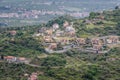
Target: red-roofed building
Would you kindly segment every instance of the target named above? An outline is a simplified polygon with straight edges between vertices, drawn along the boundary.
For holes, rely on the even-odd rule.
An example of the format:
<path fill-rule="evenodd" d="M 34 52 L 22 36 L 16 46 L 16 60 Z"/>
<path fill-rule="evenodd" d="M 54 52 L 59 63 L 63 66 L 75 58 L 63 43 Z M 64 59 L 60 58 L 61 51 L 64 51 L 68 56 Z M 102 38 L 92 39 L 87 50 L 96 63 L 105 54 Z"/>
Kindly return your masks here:
<path fill-rule="evenodd" d="M 12 56 L 6 56 L 3 58 L 9 62 L 14 62 L 18 59 L 16 57 Z"/>
<path fill-rule="evenodd" d="M 29 80 L 38 80 L 38 74 L 36 73 L 32 73 L 28 79 Z"/>
<path fill-rule="evenodd" d="M 66 20 L 63 24 L 64 27 L 68 27 L 69 26 L 69 22 L 67 21 Z"/>
<path fill-rule="evenodd" d="M 84 38 L 77 38 L 76 40 L 78 44 L 86 44 L 86 39 Z"/>
<path fill-rule="evenodd" d="M 9 31 L 10 34 L 14 36 L 14 34 L 15 36 L 17 32 L 14 30 L 13 31 Z"/>
<path fill-rule="evenodd" d="M 22 57 L 18 57 L 17 60 L 17 62 L 22 63 L 26 63 L 27 62 L 26 58 Z"/>
<path fill-rule="evenodd" d="M 119 41 L 119 37 L 115 36 L 111 36 L 106 39 L 106 40 L 108 44 L 112 44 L 120 42 Z"/>
<path fill-rule="evenodd" d="M 53 40 L 51 36 L 44 36 L 44 41 L 50 43 L 48 42 L 53 42 Z"/>
<path fill-rule="evenodd" d="M 101 50 L 102 49 L 102 45 L 93 45 L 93 49 L 96 50 Z"/>
<path fill-rule="evenodd" d="M 53 49 L 52 50 L 57 48 L 57 43 L 52 43 L 49 45 L 49 49 Z"/>
<path fill-rule="evenodd" d="M 100 39 L 96 38 L 95 38 L 91 40 L 92 44 L 94 45 L 94 44 L 98 45 L 102 43 L 101 42 Z"/>

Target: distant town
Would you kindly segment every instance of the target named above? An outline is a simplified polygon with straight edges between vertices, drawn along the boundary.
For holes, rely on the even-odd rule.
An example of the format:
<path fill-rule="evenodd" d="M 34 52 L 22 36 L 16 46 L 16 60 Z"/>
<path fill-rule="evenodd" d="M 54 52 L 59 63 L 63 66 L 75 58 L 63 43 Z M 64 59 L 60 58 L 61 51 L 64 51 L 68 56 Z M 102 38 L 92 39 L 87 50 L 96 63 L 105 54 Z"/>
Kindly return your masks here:
<path fill-rule="evenodd" d="M 77 12 L 69 13 L 62 11 L 64 12 L 58 11 L 54 11 L 40 10 L 33 10 L 29 11 L 24 11 L 24 12 L 20 14 L 15 12 L 13 13 L 0 13 L 0 18 L 25 18 L 29 19 L 32 18 L 37 19 L 42 16 L 49 15 L 54 15 L 52 16 L 59 15 L 63 15 L 67 14 L 74 17 L 80 17 L 78 18 L 82 17 L 86 17 L 90 15 L 89 14 L 88 12 Z"/>
<path fill-rule="evenodd" d="M 9 0 L 4 1 L 2 0 L 0 3 L 1 7 L 0 5 L 0 26 L 19 26 L 30 25 L 39 24 L 43 22 L 45 23 L 46 22 L 54 18 L 55 17 L 64 15 L 68 15 L 78 18 L 88 17 L 89 16 L 89 12 L 94 11 L 102 11 L 108 8 L 111 10 L 113 6 L 117 5 L 117 3 L 114 3 L 112 0 L 109 4 L 109 7 L 106 6 L 106 4 L 101 4 L 107 1 L 100 0 L 102 1 L 98 1 L 100 2 L 99 7 L 95 7 L 98 6 L 90 2 L 92 1 L 90 1 L 87 3 L 83 1 L 82 1 L 83 3 L 82 4 L 80 0 L 74 2 L 73 0 L 72 2 L 72 0 L 68 2 L 69 1 L 63 1 L 65 0 L 59 1 L 48 1 L 50 0 L 44 1 L 38 0 L 34 1 L 30 0 L 32 1 L 25 0 L 27 1 L 22 1 L 17 5 L 16 1 L 13 1 L 9 2 Z M 92 6 L 89 5 L 93 4 Z M 73 6 L 70 5 L 72 4 Z M 31 7 L 32 5 L 32 9 Z M 22 24 L 24 25 L 21 25 Z"/>

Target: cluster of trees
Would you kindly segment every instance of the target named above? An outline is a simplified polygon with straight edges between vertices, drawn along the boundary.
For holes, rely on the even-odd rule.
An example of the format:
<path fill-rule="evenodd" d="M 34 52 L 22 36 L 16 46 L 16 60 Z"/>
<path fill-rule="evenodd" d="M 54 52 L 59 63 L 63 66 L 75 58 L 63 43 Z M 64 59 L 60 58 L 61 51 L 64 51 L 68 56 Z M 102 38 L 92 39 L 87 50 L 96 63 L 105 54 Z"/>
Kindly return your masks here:
<path fill-rule="evenodd" d="M 74 20 L 74 18 L 68 15 L 64 15 L 66 16 L 62 16 L 55 18 L 54 19 L 49 21 L 46 25 L 47 27 L 51 27 L 54 23 L 58 23 L 60 26 L 61 27 L 62 27 L 64 22 L 66 21 L 70 22 Z"/>
<path fill-rule="evenodd" d="M 119 74 L 120 68 L 120 63 L 119 65 L 120 59 L 120 48 L 113 48 L 109 53 L 105 54 L 99 54 L 85 53 L 81 53 L 76 51 L 72 51 L 73 53 L 70 57 L 67 53 L 58 55 L 56 57 L 56 54 L 50 54 L 49 57 L 44 58 L 42 62 L 42 67 L 30 67 L 29 65 L 21 64 L 17 64 L 5 63 L 0 63 L 0 79 L 3 80 L 25 80 L 29 77 L 28 76 L 24 76 L 24 74 L 28 74 L 29 75 L 33 72 L 37 72 L 39 73 L 38 78 L 38 80 L 119 80 L 119 78 L 120 72 Z M 75 66 L 73 63 L 73 66 L 69 67 L 63 67 L 70 64 L 67 60 L 68 58 L 68 56 L 70 60 L 78 59 L 76 60 L 80 61 L 80 66 Z M 76 63 L 75 61 L 72 62 Z M 84 63 L 86 64 L 83 64 Z"/>
<path fill-rule="evenodd" d="M 81 63 L 82 66 L 75 66 L 75 69 L 74 67 L 74 63 L 73 66 L 68 68 L 60 67 L 62 68 L 52 69 L 52 68 L 48 70 L 45 72 L 47 76 L 52 77 L 58 80 L 75 80 L 73 79 L 78 80 L 113 80 L 111 79 L 115 80 L 119 80 L 119 74 L 120 76 L 119 69 L 120 71 L 119 65 L 120 67 L 119 60 L 120 62 L 119 58 L 120 54 L 119 55 L 120 51 L 119 53 L 120 49 L 119 51 L 120 48 L 114 48 L 116 49 L 112 49 L 109 53 L 105 54 L 98 54 L 86 53 L 82 53 L 75 51 L 71 51 L 74 53 L 70 55 L 71 56 L 67 55 L 71 58 L 73 58 L 86 63 L 85 65 Z M 75 63 L 77 62 L 73 62 Z"/>
<path fill-rule="evenodd" d="M 42 42 L 37 40 L 32 37 L 33 33 L 37 31 L 36 30 L 41 26 L 37 26 L 31 27 L 32 26 L 27 26 L 25 27 L 17 27 L 1 28 L 1 30 L 2 30 L 0 34 L 0 54 L 8 55 L 17 56 L 29 57 L 33 57 L 38 55 L 42 53 L 43 51 L 44 53 L 43 45 L 42 47 Z M 12 35 L 8 32 L 11 31 L 13 31 L 11 30 L 15 30 L 17 34 L 16 35 Z"/>
<path fill-rule="evenodd" d="M 52 66 L 65 66 L 66 62 L 66 60 L 62 58 L 54 56 L 52 58 L 51 56 L 46 58 L 45 58 L 42 63 L 41 66 L 51 67 Z"/>
<path fill-rule="evenodd" d="M 115 9 L 117 10 L 109 11 L 105 11 L 102 13 L 95 12 L 91 12 L 89 18 L 86 18 L 82 20 L 82 19 L 74 21 L 75 22 L 75 26 L 77 31 L 77 36 L 79 36 L 79 37 L 83 35 L 89 35 L 87 36 L 95 35 L 96 35 L 96 34 L 100 36 L 107 35 L 120 35 L 120 28 L 119 30 L 120 24 L 120 9 Z M 94 22 L 94 19 L 98 18 L 100 16 L 102 16 L 100 15 L 104 16 L 104 20 L 101 21 L 97 20 L 100 21 L 95 23 L 97 24 L 92 24 L 91 26 L 91 24 L 88 26 L 93 27 L 95 28 L 89 28 L 88 29 L 87 24 L 84 23 L 84 22 L 86 19 L 92 22 Z M 102 28 L 98 26 L 104 26 Z M 107 22 L 109 23 L 104 23 L 104 21 Z M 115 24 L 112 24 L 113 23 Z"/>
<path fill-rule="evenodd" d="M 36 71 L 41 71 L 41 69 L 40 68 L 36 68 L 28 66 L 24 64 L 15 64 L 3 62 L 0 62 L 0 80 L 27 80 L 31 73 L 35 71 L 38 72 Z M 28 74 L 28 76 L 25 76 L 25 74 Z"/>

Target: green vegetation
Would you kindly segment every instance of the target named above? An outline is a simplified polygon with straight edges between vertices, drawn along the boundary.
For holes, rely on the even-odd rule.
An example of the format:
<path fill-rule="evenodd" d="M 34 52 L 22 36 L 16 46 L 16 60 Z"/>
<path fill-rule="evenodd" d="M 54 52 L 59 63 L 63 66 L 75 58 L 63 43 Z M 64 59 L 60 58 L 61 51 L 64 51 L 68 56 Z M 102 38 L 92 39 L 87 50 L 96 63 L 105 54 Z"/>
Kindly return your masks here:
<path fill-rule="evenodd" d="M 120 9 L 116 9 L 118 10 L 109 11 L 105 11 L 102 13 L 96 13 L 92 12 L 90 15 L 90 17 L 82 20 L 83 21 L 79 20 L 75 20 L 74 23 L 77 30 L 77 35 L 79 36 L 86 35 L 87 37 L 90 36 L 95 35 L 93 36 L 97 35 L 96 36 L 113 35 L 119 35 L 120 33 L 119 28 L 118 30 L 119 26 L 118 28 L 120 21 L 119 23 L 120 17 Z M 104 19 L 101 19 L 101 15 L 103 18 Z M 88 20 L 88 24 L 87 22 L 86 24 L 87 21 L 84 20 Z"/>
<path fill-rule="evenodd" d="M 50 59 L 52 57 L 46 58 L 44 59 L 46 64 L 44 64 L 44 68 L 42 67 L 37 68 L 35 67 L 31 67 L 27 65 L 21 64 L 16 64 L 4 63 L 0 63 L 0 74 L 1 72 L 0 79 L 3 80 L 22 80 L 26 80 L 27 77 L 23 76 L 25 73 L 29 74 L 36 71 L 37 72 L 39 73 L 38 78 L 39 76 L 39 80 L 62 80 L 82 80 L 107 80 L 119 80 L 119 78 L 120 72 L 119 74 L 120 68 L 120 64 L 119 66 L 120 58 L 120 48 L 114 48 L 116 49 L 112 49 L 109 53 L 105 54 L 99 54 L 85 53 L 81 53 L 74 51 L 70 52 L 73 53 L 71 56 L 67 54 L 68 53 L 58 55 L 54 54 L 47 55 L 50 56 L 55 56 L 56 61 L 56 62 L 52 60 L 55 58 Z M 61 66 L 61 61 L 57 60 L 56 58 L 62 56 L 63 56 L 62 60 L 64 59 L 68 62 L 64 65 L 66 66 Z M 60 64 L 56 63 L 59 62 L 60 62 Z M 57 68 L 56 66 L 57 64 Z M 49 62 L 51 63 L 48 63 Z"/>
<path fill-rule="evenodd" d="M 54 53 L 55 54 L 49 54 L 45 53 L 45 52 L 42 45 L 43 42 L 41 40 L 37 40 L 33 37 L 32 37 L 34 33 L 37 33 L 37 30 L 41 27 L 46 26 L 44 27 L 49 27 L 54 23 L 59 23 L 61 27 L 63 23 L 63 22 L 67 20 L 68 21 L 74 22 L 74 26 L 77 31 L 77 36 L 83 37 L 98 36 L 116 35 L 120 35 L 120 19 L 119 14 L 120 16 L 120 9 L 115 9 L 117 10 L 109 11 L 104 11 L 101 16 L 105 17 L 103 21 L 101 22 L 98 21 L 97 24 L 92 22 L 90 22 L 90 24 L 85 23 L 85 19 L 92 21 L 97 18 L 101 15 L 97 13 L 91 13 L 91 16 L 87 18 L 81 19 L 74 19 L 70 17 L 69 16 L 69 20 L 68 17 L 60 17 L 54 20 L 49 21 L 48 24 L 40 24 L 42 25 L 32 27 L 32 26 L 19 27 L 3 28 L 0 29 L 0 55 L 6 55 L 6 56 L 10 55 L 18 57 L 20 56 L 24 57 L 29 58 L 31 59 L 31 63 L 39 65 L 35 67 L 34 67 L 28 64 L 22 64 L 8 63 L 5 61 L 0 61 L 0 80 L 27 80 L 28 76 L 33 72 L 37 72 L 38 74 L 38 80 L 119 80 L 120 78 L 120 46 L 117 47 L 105 54 L 84 53 L 83 53 L 73 49 L 74 50 L 69 51 L 65 53 L 58 54 Z M 14 30 L 18 33 L 15 35 L 11 35 L 9 31 L 12 31 L 10 30 Z M 26 77 L 25 74 L 29 74 Z"/>
<path fill-rule="evenodd" d="M 5 31 L 1 32 L 0 41 L 0 54 L 7 55 L 19 56 L 28 57 L 33 57 L 38 55 L 42 53 L 43 51 L 44 53 L 44 50 L 40 41 L 38 41 L 32 37 L 32 34 L 35 32 L 36 28 L 35 26 L 34 28 L 28 27 L 19 27 L 21 28 L 17 27 L 19 28 L 15 28 L 13 29 L 17 31 L 17 34 L 14 36 L 13 36 L 8 32 L 12 30 L 12 29 L 11 27 L 9 31 L 9 27 L 8 29 L 5 29 Z M 4 28 L 3 29 L 4 31 Z"/>
<path fill-rule="evenodd" d="M 44 59 L 41 65 L 43 66 L 47 66 L 45 67 L 50 66 L 48 67 L 53 66 L 64 66 L 66 63 L 67 62 L 63 59 L 62 58 L 53 56 L 54 57 L 48 57 Z"/>

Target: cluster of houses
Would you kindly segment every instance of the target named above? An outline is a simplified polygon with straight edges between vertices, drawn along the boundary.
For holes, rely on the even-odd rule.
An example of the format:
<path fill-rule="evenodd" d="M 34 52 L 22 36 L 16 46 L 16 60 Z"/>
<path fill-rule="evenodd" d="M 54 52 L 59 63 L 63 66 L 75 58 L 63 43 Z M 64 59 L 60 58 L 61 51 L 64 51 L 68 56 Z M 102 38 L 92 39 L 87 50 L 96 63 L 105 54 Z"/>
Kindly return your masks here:
<path fill-rule="evenodd" d="M 74 48 L 76 47 L 81 48 L 81 47 L 85 49 L 94 50 L 98 51 L 103 50 L 104 46 L 108 46 L 110 44 L 116 44 L 120 43 L 120 37 L 118 36 L 113 35 L 100 37 L 92 38 L 80 38 L 76 37 L 76 31 L 74 27 L 73 28 L 73 23 L 69 23 L 68 21 L 65 21 L 63 24 L 62 30 L 59 25 L 60 24 L 54 23 L 56 24 L 53 24 L 52 28 L 49 28 L 43 27 L 40 29 L 39 29 L 37 34 L 34 34 L 34 36 L 42 36 L 43 38 L 44 43 L 45 43 L 44 45 L 45 49 L 53 50 L 53 51 L 58 49 L 58 47 L 63 47 L 60 49 L 66 49 L 67 46 L 67 48 L 69 47 Z"/>
<path fill-rule="evenodd" d="M 34 72 L 33 72 L 28 79 L 29 80 L 38 80 L 38 73 Z"/>
<path fill-rule="evenodd" d="M 47 37 L 55 36 L 53 37 L 67 36 L 75 36 L 75 32 L 76 34 L 75 30 L 76 32 L 75 28 L 73 28 L 72 22 L 71 24 L 66 21 L 63 25 L 63 28 L 62 26 L 63 30 L 62 28 L 61 30 L 59 24 L 55 23 L 56 24 L 53 24 L 52 28 L 49 28 L 43 27 L 37 31 L 40 33 L 33 35 L 35 36 L 39 36 L 41 35 Z"/>
<path fill-rule="evenodd" d="M 25 57 L 21 57 L 9 56 L 1 56 L 1 58 L 0 59 L 3 60 L 7 61 L 9 63 L 29 63 L 28 59 L 24 58 Z"/>
<path fill-rule="evenodd" d="M 58 44 L 57 43 L 65 44 L 68 43 L 70 38 L 72 39 L 72 38 L 76 36 L 76 31 L 74 27 L 73 28 L 73 23 L 68 23 L 70 22 L 65 21 L 63 25 L 62 30 L 59 25 L 60 24 L 54 23 L 56 24 L 53 24 L 52 28 L 50 28 L 42 27 L 42 28 L 38 30 L 38 33 L 33 35 L 34 36 L 42 36 L 44 41 L 47 45 L 48 46 L 49 44 L 49 48 L 56 48 L 54 47 Z"/>
<path fill-rule="evenodd" d="M 106 36 L 102 37 L 94 38 L 91 39 L 91 42 L 93 46 L 93 49 L 97 50 L 101 50 L 103 47 L 104 46 L 108 46 L 109 48 L 110 45 L 119 44 L 120 42 L 120 37 L 118 36 L 117 36 L 113 35 L 115 36 L 111 35 L 110 36 Z"/>

